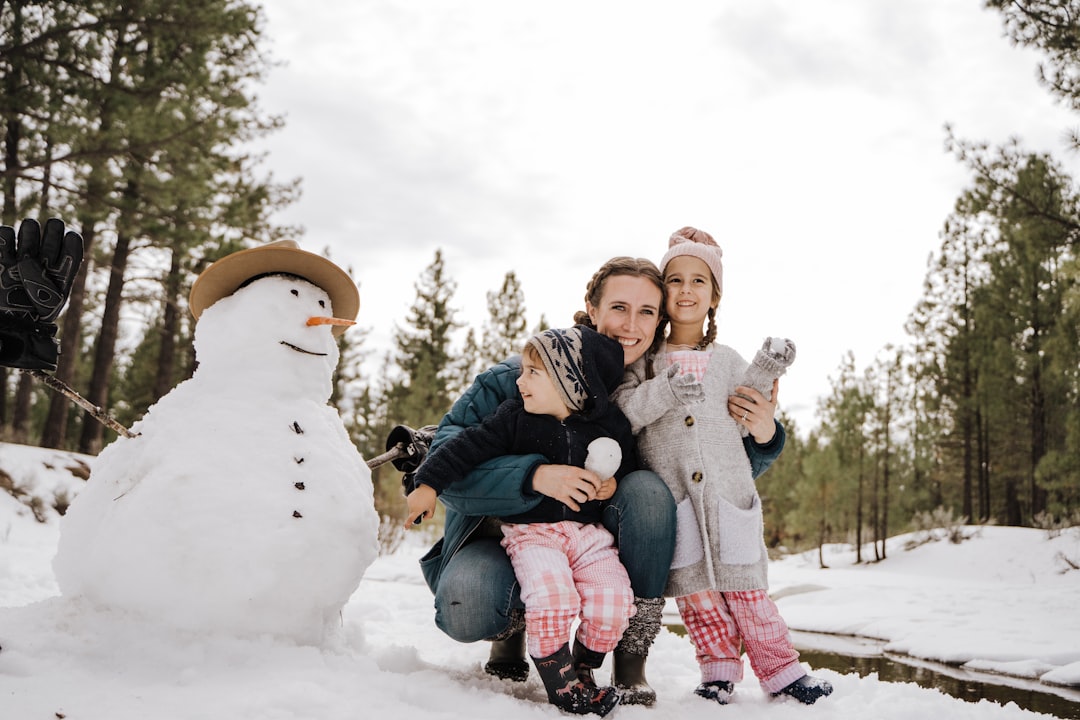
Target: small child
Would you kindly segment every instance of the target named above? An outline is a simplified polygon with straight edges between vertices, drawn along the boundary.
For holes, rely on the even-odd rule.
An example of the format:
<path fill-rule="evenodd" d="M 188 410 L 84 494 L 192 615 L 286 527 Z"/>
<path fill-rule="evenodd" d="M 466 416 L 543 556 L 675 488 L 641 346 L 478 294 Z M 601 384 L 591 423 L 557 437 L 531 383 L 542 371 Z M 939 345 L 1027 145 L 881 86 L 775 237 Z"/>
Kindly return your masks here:
<path fill-rule="evenodd" d="M 619 641 L 634 611 L 632 589 L 611 535 L 600 523 L 601 513 L 614 489 L 610 486 L 603 499 L 581 500 L 578 509 L 541 494 L 529 486 L 523 490 L 539 499 L 528 513 L 500 519 L 503 541 L 522 590 L 529 652 L 553 704 L 570 713 L 607 715 L 621 699 L 612 687 L 597 687 L 591 674 Z M 479 425 L 465 429 L 430 453 L 415 473 L 415 488 L 407 497 L 409 511 L 405 526 L 434 512 L 436 496 L 486 459 L 511 454 L 540 453 L 553 463 L 592 468 L 604 453 L 614 461 L 594 470 L 600 480 L 618 479 L 635 469 L 633 438 L 628 420 L 607 396 L 623 376 L 623 349 L 618 342 L 582 325 L 567 329 L 548 330 L 531 337 L 523 349 L 518 399 L 508 400 Z M 572 653 L 568 640 L 572 622 L 581 616 Z"/>
<path fill-rule="evenodd" d="M 666 481 L 677 503 L 676 547 L 665 594 L 674 597 L 695 649 L 703 680 L 694 693 L 726 705 L 744 672 L 739 648 L 742 644 L 763 690 L 773 696 L 789 696 L 808 705 L 833 692 L 828 682 L 809 676 L 800 664 L 780 612 L 767 593 L 767 554 L 763 538 L 763 515 L 743 437 L 752 426 L 772 428 L 773 418 L 756 416 L 753 398 L 741 394 L 742 404 L 728 402 L 739 385 L 753 388 L 769 398 L 776 379 L 794 359 L 794 345 L 788 340 L 769 338 L 750 365 L 731 347 L 715 344 L 715 313 L 720 301 L 722 276 L 721 250 L 709 234 L 689 227 L 674 233 L 660 266 L 667 291 L 666 308 L 670 326 L 665 349 L 654 358 L 642 358 L 627 369 L 626 379 L 614 396 L 636 431 L 640 460 Z"/>

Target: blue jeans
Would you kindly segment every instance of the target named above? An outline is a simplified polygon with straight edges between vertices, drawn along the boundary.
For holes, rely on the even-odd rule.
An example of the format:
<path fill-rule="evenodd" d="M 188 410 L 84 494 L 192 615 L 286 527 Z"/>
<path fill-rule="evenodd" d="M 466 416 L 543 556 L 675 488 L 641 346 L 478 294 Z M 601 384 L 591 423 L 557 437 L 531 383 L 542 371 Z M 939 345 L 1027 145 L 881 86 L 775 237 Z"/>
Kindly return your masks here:
<path fill-rule="evenodd" d="M 435 595 L 436 625 L 450 637 L 461 642 L 472 642 L 496 636 L 508 628 L 513 610 L 524 610 L 517 579 L 499 538 L 479 538 L 464 545 L 447 563 L 441 574 Z M 636 597 L 655 598 L 662 596 L 674 550 L 676 523 L 675 504 L 670 492 L 659 476 L 648 470 L 632 472 L 621 480 L 602 517 L 602 523 L 614 536 Z"/>

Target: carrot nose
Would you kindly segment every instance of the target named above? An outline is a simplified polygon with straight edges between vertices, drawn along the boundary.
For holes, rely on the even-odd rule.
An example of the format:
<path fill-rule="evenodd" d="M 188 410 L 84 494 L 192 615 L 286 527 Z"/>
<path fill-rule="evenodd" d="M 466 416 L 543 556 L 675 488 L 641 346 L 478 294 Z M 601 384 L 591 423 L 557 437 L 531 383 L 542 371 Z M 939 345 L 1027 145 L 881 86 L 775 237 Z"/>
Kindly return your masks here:
<path fill-rule="evenodd" d="M 356 324 L 355 321 L 340 318 L 323 316 L 311 316 L 306 322 L 306 326 L 328 325 L 349 327 Z"/>

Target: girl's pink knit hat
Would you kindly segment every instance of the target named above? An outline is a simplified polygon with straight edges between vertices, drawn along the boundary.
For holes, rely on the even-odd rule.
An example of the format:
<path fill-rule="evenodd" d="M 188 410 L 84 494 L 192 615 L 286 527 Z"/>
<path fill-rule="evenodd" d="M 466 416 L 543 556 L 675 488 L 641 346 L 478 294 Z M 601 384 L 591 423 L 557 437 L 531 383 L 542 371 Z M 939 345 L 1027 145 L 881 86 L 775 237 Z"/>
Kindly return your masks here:
<path fill-rule="evenodd" d="M 660 271 L 664 272 L 667 264 L 675 257 L 687 255 L 699 258 L 706 263 L 710 270 L 718 293 L 722 294 L 722 251 L 710 234 L 704 231 L 689 226 L 681 229 L 672 234 L 669 241 L 669 248 L 660 263 Z"/>

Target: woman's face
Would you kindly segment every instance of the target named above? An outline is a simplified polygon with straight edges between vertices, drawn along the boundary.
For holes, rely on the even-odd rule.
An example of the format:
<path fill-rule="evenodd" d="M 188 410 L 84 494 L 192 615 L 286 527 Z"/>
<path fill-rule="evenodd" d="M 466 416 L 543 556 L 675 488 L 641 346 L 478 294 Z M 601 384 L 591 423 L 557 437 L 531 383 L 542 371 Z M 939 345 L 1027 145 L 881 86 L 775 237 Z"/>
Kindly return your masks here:
<path fill-rule="evenodd" d="M 624 364 L 629 365 L 642 356 L 651 344 L 659 321 L 663 300 L 661 290 L 652 282 L 645 277 L 626 275 L 612 275 L 605 280 L 599 304 L 595 306 L 587 302 L 587 312 L 598 332 L 616 340 L 622 345 L 624 353 Z"/>

